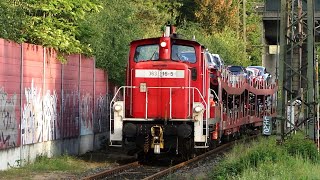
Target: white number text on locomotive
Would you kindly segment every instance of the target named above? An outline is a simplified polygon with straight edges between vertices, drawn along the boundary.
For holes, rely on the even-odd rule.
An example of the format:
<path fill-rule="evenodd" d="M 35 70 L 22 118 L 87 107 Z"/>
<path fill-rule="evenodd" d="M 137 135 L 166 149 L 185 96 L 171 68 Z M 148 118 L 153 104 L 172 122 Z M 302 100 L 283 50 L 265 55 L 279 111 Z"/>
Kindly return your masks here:
<path fill-rule="evenodd" d="M 146 69 L 144 70 L 139 69 L 135 70 L 135 77 L 140 78 L 184 78 L 184 71 L 182 70 L 166 70 Z"/>

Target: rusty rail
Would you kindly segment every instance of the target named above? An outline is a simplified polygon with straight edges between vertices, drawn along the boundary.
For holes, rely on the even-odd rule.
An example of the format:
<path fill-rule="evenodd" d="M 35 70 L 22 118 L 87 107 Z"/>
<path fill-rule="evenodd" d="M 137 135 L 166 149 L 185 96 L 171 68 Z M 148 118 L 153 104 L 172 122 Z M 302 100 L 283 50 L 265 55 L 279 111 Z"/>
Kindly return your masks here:
<path fill-rule="evenodd" d="M 187 161 L 181 163 L 166 169 L 162 170 L 150 176 L 145 177 L 144 180 L 148 180 L 159 179 L 182 168 L 188 165 L 201 160 L 213 154 L 218 153 L 224 152 L 224 151 L 232 146 L 237 142 L 246 140 L 250 140 L 255 138 L 259 136 L 258 135 L 254 135 L 240 140 L 238 141 L 233 141 L 226 144 L 220 146 L 216 148 Z M 147 166 L 145 166 L 141 165 L 138 161 L 118 167 L 113 169 L 108 170 L 83 178 L 84 180 L 88 180 L 101 179 L 107 177 L 109 177 L 118 173 L 121 173 L 129 169 L 137 167 L 147 168 Z"/>
<path fill-rule="evenodd" d="M 133 167 L 139 166 L 139 162 L 137 161 L 132 163 L 131 163 L 121 166 L 120 166 L 116 168 L 104 171 L 101 172 L 87 177 L 83 178 L 83 180 L 91 180 L 100 179 L 111 175 L 117 173 L 124 171 Z"/>
<path fill-rule="evenodd" d="M 230 147 L 234 145 L 237 141 L 232 141 L 232 142 L 222 145 L 214 149 L 189 160 L 176 165 L 164 170 L 150 176 L 143 179 L 144 180 L 151 180 L 158 179 L 176 171 L 188 165 L 201 160 L 210 155 L 221 152 Z M 251 136 L 241 140 L 250 140 L 258 137 L 256 134 L 255 136 Z"/>

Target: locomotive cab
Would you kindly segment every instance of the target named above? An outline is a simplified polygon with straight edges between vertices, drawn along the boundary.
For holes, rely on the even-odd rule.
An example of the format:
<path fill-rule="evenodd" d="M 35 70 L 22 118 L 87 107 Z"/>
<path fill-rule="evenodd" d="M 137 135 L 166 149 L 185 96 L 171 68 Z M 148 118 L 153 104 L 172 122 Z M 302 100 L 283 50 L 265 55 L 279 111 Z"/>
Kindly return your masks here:
<path fill-rule="evenodd" d="M 110 119 L 110 146 L 122 146 L 129 152 L 135 153 L 140 152 L 158 154 L 165 152 L 172 152 L 183 155 L 183 151 L 191 152 L 196 148 L 207 148 L 210 135 L 209 128 L 210 124 L 209 117 L 214 117 L 210 105 L 210 77 L 205 56 L 204 57 L 205 48 L 195 41 L 175 38 L 170 32 L 170 28 L 167 28 L 163 37 L 138 40 L 131 42 L 126 75 L 126 85 L 119 88 L 111 102 L 110 109 L 112 115 Z"/>

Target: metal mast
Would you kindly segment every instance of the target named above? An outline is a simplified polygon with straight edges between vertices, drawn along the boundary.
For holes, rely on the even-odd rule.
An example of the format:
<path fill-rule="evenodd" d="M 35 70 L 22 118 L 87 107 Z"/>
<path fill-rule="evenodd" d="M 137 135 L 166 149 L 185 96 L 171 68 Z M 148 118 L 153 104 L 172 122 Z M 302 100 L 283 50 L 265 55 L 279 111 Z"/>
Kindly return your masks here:
<path fill-rule="evenodd" d="M 297 130 L 303 130 L 310 138 L 315 139 L 315 124 L 317 97 L 314 96 L 319 93 L 315 93 L 315 75 L 315 45 L 314 41 L 315 37 L 314 32 L 314 0 L 281 0 L 280 38 L 280 57 L 279 66 L 278 89 L 277 130 L 278 140 L 282 141 L 289 134 Z"/>
<path fill-rule="evenodd" d="M 246 26 L 246 17 L 247 19 L 246 10 L 246 1 L 248 0 L 238 0 L 238 37 L 240 37 L 242 35 L 245 45 L 246 45 L 247 38 L 246 35 L 247 37 Z"/>

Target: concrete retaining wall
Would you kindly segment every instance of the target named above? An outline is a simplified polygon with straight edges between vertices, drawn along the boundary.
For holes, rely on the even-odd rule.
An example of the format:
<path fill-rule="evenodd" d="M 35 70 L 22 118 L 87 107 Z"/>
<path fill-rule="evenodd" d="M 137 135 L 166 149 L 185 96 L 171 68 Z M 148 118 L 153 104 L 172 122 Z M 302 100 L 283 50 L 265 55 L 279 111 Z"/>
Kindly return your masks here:
<path fill-rule="evenodd" d="M 0 161 L 0 171 L 20 164 L 25 162 L 32 161 L 39 155 L 55 156 L 65 153 L 74 154 L 79 154 L 99 148 L 101 143 L 107 138 L 106 135 L 109 128 L 108 122 L 109 86 L 107 74 L 105 71 L 95 68 L 95 62 L 93 58 L 88 58 L 81 55 L 72 55 L 67 57 L 67 63 L 61 64 L 57 57 L 57 53 L 53 50 L 30 44 L 18 44 L 13 42 L 0 39 Z"/>

